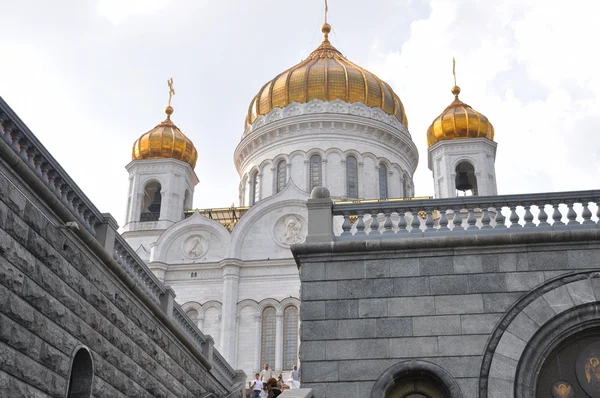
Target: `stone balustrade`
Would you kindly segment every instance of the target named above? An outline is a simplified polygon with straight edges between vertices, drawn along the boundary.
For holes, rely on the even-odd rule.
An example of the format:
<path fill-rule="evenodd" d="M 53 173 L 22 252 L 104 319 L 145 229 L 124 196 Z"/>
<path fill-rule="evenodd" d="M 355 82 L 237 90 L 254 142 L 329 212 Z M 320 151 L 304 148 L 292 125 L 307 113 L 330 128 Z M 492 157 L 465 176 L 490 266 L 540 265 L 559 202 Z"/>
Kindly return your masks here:
<path fill-rule="evenodd" d="M 344 241 L 378 239 L 426 237 L 477 234 L 493 234 L 589 228 L 600 228 L 600 190 L 547 193 L 534 194 L 460 197 L 445 199 L 400 199 L 342 202 L 332 202 L 327 191 L 318 187 L 308 202 L 309 216 L 309 235 L 306 242 Z M 324 219 L 331 220 L 330 225 Z"/>
<path fill-rule="evenodd" d="M 212 372 L 216 372 L 226 385 L 237 385 L 231 392 L 235 397 L 243 387 L 244 374 L 233 370 L 217 350 L 213 350 L 214 340 L 200 331 L 195 323 L 189 319 L 180 305 L 173 300 L 175 295 L 171 289 L 163 285 L 118 232 L 118 225 L 110 215 L 99 211 L 27 127 L 0 97 L 0 139 L 9 147 L 3 147 L 5 153 L 13 152 L 17 156 L 10 155 L 13 160 L 10 166 L 17 169 L 25 165 L 49 191 L 68 211 L 78 222 L 98 243 L 147 296 L 155 303 L 202 354 L 206 359 Z M 26 169 L 23 173 L 34 179 Z M 62 216 L 66 223 L 70 217 Z"/>

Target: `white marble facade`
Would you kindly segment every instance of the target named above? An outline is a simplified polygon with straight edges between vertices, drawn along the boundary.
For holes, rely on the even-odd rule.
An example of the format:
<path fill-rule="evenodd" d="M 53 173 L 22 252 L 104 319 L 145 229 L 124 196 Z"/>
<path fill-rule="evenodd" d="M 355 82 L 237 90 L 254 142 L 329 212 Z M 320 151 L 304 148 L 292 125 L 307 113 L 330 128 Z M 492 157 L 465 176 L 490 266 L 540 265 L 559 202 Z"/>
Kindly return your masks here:
<path fill-rule="evenodd" d="M 315 100 L 305 104 L 292 104 L 283 109 L 275 109 L 257 120 L 246 131 L 234 154 L 235 164 L 240 175 L 240 206 L 251 206 L 230 232 L 223 225 L 196 212 L 185 219 L 183 211 L 192 197 L 197 179 L 189 164 L 171 159 L 132 161 L 128 166 L 131 183 L 124 237 L 161 280 L 175 290 L 179 302 L 204 333 L 212 336 L 218 349 L 235 369 L 243 369 L 249 377 L 267 361 L 276 372 L 288 373 L 293 364 L 298 364 L 299 293 L 300 285 L 297 267 L 289 249 L 290 244 L 303 242 L 307 233 L 307 212 L 305 204 L 315 183 L 327 187 L 335 198 L 364 199 L 380 199 L 385 191 L 385 198 L 414 196 L 412 177 L 418 162 L 418 153 L 406 127 L 377 108 L 369 108 L 360 103 L 350 104 L 337 100 L 329 103 Z M 146 183 L 160 184 L 163 195 L 159 219 L 155 221 L 140 221 L 141 206 L 147 205 L 153 192 L 148 193 Z M 356 197 L 348 196 L 347 157 L 356 159 Z M 310 163 L 312 155 L 319 155 L 318 174 Z M 285 164 L 285 175 L 278 173 L 277 164 Z"/>

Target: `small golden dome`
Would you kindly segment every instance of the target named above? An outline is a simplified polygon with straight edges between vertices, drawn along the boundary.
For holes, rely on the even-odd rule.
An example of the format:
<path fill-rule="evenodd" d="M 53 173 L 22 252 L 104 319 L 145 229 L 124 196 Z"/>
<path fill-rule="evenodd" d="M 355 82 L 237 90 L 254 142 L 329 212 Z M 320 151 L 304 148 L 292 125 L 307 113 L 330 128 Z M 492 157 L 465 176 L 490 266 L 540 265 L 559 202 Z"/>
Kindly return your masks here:
<path fill-rule="evenodd" d="M 486 117 L 458 99 L 460 88 L 455 85 L 452 89 L 455 99 L 433 122 L 427 130 L 427 138 L 428 148 L 440 141 L 467 138 L 477 138 L 481 137 L 493 140 L 494 136 L 494 129 L 492 125 Z"/>
<path fill-rule="evenodd" d="M 389 85 L 370 72 L 347 60 L 327 39 L 332 27 L 326 22 L 322 27 L 324 39 L 320 46 L 311 53 L 308 58 L 278 75 L 272 80 L 265 84 L 251 102 L 245 122 L 245 127 L 250 126 L 258 117 L 268 114 L 273 108 L 282 108 L 294 102 L 305 103 L 315 99 L 326 101 L 338 99 L 349 103 L 360 102 L 370 107 L 378 107 L 388 114 L 395 116 L 403 125 L 408 126 L 407 119 L 402 102 Z"/>
<path fill-rule="evenodd" d="M 132 160 L 137 160 L 167 158 L 173 158 L 188 163 L 194 169 L 198 156 L 197 151 L 190 139 L 183 134 L 171 120 L 170 117 L 173 113 L 173 109 L 170 105 L 165 108 L 166 119 L 151 130 L 144 134 L 134 143 L 132 153 Z"/>

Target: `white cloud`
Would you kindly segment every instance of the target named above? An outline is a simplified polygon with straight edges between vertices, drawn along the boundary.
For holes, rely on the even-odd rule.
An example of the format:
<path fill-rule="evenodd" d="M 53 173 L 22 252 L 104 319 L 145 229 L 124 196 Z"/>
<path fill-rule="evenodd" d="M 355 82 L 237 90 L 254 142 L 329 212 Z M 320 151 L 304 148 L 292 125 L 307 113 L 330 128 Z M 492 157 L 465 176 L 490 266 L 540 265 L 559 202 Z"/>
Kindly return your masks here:
<path fill-rule="evenodd" d="M 99 16 L 106 18 L 116 25 L 121 23 L 131 16 L 138 14 L 153 14 L 162 10 L 168 2 L 168 0 L 98 0 L 97 10 Z"/>
<path fill-rule="evenodd" d="M 412 23 L 410 37 L 403 45 L 401 51 L 385 50 L 385 43 L 378 38 L 372 70 L 390 81 L 405 104 L 413 138 L 422 157 L 416 177 L 417 194 L 429 194 L 433 192 L 431 173 L 427 168 L 425 135 L 428 125 L 453 100 L 449 90 L 452 86 L 451 61 L 454 55 L 457 60 L 458 85 L 462 88 L 461 99 L 487 116 L 495 127 L 498 146 L 496 165 L 499 193 L 513 193 L 581 189 L 590 188 L 590 181 L 596 181 L 600 162 L 600 77 L 596 74 L 600 67 L 600 59 L 593 50 L 592 38 L 600 37 L 600 26 L 592 20 L 598 9 L 597 3 L 586 2 L 586 11 L 574 4 L 561 8 L 546 1 L 462 2 L 432 1 L 430 16 Z"/>

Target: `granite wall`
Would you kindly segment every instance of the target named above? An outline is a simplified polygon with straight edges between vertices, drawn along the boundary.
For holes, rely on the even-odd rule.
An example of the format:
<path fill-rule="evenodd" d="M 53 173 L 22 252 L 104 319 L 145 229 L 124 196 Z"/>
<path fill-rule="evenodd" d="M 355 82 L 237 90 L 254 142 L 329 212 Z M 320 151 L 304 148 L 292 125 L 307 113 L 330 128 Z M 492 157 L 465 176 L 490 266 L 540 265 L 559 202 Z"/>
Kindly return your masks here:
<path fill-rule="evenodd" d="M 94 372 L 91 396 L 104 397 L 213 397 L 237 396 L 235 391 L 193 353 L 131 290 L 133 286 L 126 286 L 73 231 L 60 227 L 64 223 L 13 171 L 6 163 L 0 160 L 0 390 L 5 397 L 65 397 L 67 392 L 72 360 L 77 350 L 84 346 L 91 353 Z"/>
<path fill-rule="evenodd" d="M 301 278 L 301 336 L 300 355 L 303 387 L 313 388 L 318 398 L 357 397 L 385 397 L 382 384 L 389 383 L 402 372 L 415 370 L 438 375 L 445 383 L 451 397 L 513 397 L 513 389 L 519 378 L 517 368 L 534 335 L 554 322 L 550 329 L 560 329 L 554 318 L 564 313 L 575 319 L 585 304 L 597 309 L 585 312 L 588 320 L 599 323 L 600 275 L 594 271 L 600 269 L 600 229 L 588 230 L 479 236 L 402 239 L 373 241 L 307 243 L 293 247 Z M 523 381 L 522 397 L 533 397 L 533 388 Z"/>

